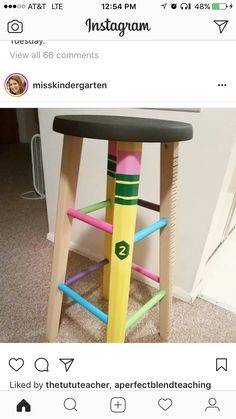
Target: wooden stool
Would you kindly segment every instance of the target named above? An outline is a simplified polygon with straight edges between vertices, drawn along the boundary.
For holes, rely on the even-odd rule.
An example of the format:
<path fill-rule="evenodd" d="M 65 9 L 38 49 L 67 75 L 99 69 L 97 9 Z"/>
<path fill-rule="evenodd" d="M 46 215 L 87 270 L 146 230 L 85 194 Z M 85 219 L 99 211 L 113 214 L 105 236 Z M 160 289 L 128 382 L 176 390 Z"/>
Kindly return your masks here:
<path fill-rule="evenodd" d="M 167 342 L 171 327 L 173 267 L 175 256 L 175 238 L 176 198 L 178 159 L 178 142 L 192 139 L 192 126 L 186 123 L 164 120 L 111 116 L 81 115 L 55 116 L 53 127 L 54 131 L 64 134 L 64 140 L 59 191 L 50 295 L 47 328 L 47 339 L 52 342 L 57 336 L 61 312 L 63 292 L 84 307 L 107 325 L 107 342 L 124 342 L 126 330 L 134 324 L 148 310 L 160 301 L 160 337 Z M 82 146 L 83 137 L 108 140 L 107 193 L 106 200 L 79 210 L 74 209 Z M 85 271 L 65 280 L 72 223 L 74 217 L 106 232 L 104 260 L 93 265 Z M 155 204 L 139 199 L 138 195 L 142 142 L 161 143 L 160 188 L 160 205 Z M 160 291 L 127 320 L 127 315 L 131 269 L 141 272 L 152 280 L 160 282 Z M 144 238 L 160 228 L 160 277 L 132 262 L 134 243 Z M 108 314 L 104 313 L 69 287 L 72 283 L 103 266 L 103 295 L 108 301 Z M 141 231 L 135 233 L 137 205 L 160 212 L 160 220 Z M 106 206 L 106 221 L 99 220 L 88 214 Z"/>

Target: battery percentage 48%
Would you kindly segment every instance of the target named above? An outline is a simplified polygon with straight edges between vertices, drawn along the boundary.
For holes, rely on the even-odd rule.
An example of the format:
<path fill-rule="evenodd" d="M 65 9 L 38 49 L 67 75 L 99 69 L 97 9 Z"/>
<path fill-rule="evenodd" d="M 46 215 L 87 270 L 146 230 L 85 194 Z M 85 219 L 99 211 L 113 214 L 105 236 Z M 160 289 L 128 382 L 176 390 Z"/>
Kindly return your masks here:
<path fill-rule="evenodd" d="M 209 3 L 198 3 L 195 5 L 195 9 L 204 10 L 210 10 L 211 8 L 211 4 Z"/>

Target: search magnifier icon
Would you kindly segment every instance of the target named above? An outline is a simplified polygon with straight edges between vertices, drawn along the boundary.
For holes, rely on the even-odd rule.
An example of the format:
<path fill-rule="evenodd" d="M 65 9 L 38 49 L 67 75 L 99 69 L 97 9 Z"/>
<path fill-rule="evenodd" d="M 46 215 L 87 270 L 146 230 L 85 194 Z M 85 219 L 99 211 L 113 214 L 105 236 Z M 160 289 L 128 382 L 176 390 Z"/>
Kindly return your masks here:
<path fill-rule="evenodd" d="M 76 403 L 75 399 L 71 398 L 67 398 L 65 399 L 63 404 L 65 409 L 68 410 L 73 410 L 77 411 L 76 407 Z"/>

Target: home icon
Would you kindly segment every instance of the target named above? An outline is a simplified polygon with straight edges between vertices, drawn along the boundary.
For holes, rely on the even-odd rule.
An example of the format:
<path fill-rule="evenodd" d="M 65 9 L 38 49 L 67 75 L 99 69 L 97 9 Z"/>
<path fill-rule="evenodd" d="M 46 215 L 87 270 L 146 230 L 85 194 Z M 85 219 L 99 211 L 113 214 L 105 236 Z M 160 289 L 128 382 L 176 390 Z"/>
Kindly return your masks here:
<path fill-rule="evenodd" d="M 21 412 L 26 411 L 24 412 L 29 412 L 31 411 L 31 407 L 29 403 L 24 399 L 23 399 L 17 404 L 16 409 L 17 412 Z"/>

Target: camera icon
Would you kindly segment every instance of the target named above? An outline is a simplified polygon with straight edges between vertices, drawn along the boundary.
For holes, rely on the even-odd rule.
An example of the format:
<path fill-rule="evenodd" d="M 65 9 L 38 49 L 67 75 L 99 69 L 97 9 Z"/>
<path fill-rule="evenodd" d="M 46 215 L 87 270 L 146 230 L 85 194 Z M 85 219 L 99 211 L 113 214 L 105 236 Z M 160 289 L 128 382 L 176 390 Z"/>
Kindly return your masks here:
<path fill-rule="evenodd" d="M 23 31 L 23 22 L 19 21 L 15 19 L 13 20 L 8 22 L 7 25 L 7 29 L 8 33 L 22 33 Z"/>

